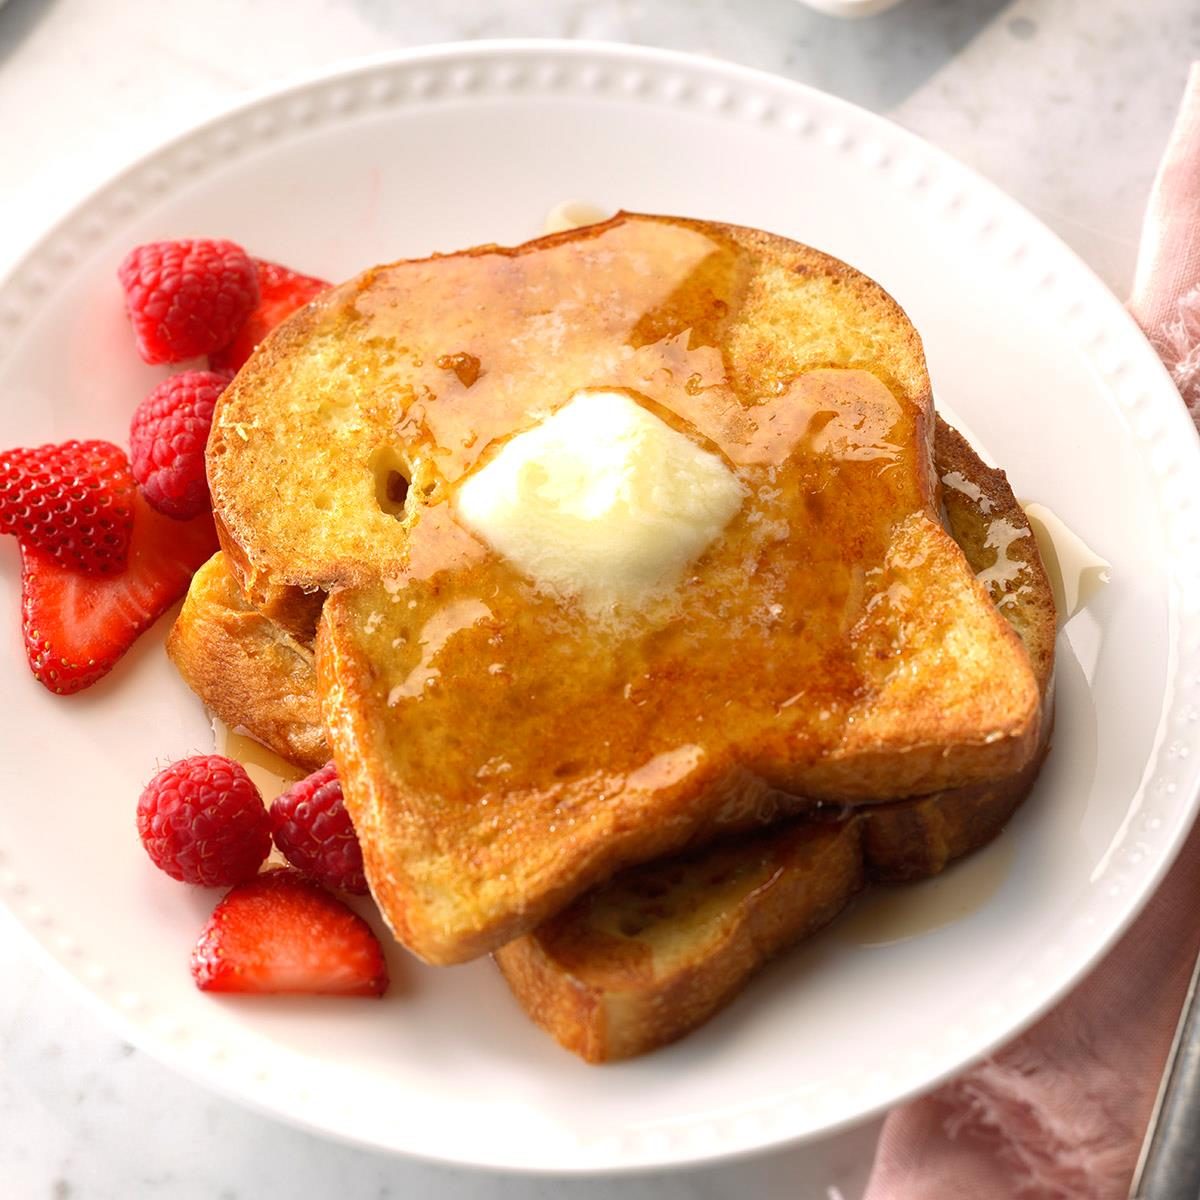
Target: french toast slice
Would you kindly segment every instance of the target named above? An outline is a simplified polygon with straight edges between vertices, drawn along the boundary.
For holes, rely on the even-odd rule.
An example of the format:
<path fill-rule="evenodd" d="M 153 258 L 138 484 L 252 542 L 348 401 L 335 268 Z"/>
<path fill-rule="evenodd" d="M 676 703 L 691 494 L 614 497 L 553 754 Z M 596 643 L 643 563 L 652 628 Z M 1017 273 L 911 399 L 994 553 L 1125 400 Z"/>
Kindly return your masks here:
<path fill-rule="evenodd" d="M 852 817 L 832 822 L 803 817 L 779 828 L 733 837 L 697 853 L 635 867 L 596 888 L 533 932 L 494 952 L 497 965 L 528 1016 L 566 1048 L 593 1064 L 632 1057 L 675 1041 L 722 1009 L 772 956 L 831 922 L 864 884 L 860 819 Z"/>
<path fill-rule="evenodd" d="M 1019 771 L 1036 751 L 1041 701 L 1026 655 L 939 523 L 931 457 L 933 414 L 918 339 L 903 314 L 878 286 L 843 264 L 771 235 L 699 222 L 623 215 L 606 224 L 506 251 L 492 249 L 375 269 L 317 302 L 266 345 L 222 398 L 209 447 L 210 476 L 226 536 L 236 540 L 251 583 L 330 589 L 317 636 L 317 668 L 325 720 L 376 898 L 401 942 L 432 963 L 464 962 L 512 939 L 619 869 L 825 802 L 866 803 L 983 783 Z M 456 490 L 512 440 L 585 389 L 619 391 L 727 464 L 748 499 L 673 590 L 642 606 L 594 613 L 522 573 L 457 519 Z M 382 502 L 396 473 L 410 480 L 397 521 Z M 281 504 L 248 503 L 233 480 L 271 487 Z"/>
<path fill-rule="evenodd" d="M 619 868 L 822 801 L 865 802 L 980 783 L 1018 771 L 1035 753 L 1039 694 L 1023 652 L 937 521 L 931 398 L 917 334 L 879 286 L 840 262 L 772 235 L 712 223 L 621 215 L 607 223 L 507 250 L 493 247 L 371 270 L 302 310 L 268 339 L 221 397 L 208 450 L 209 479 L 226 552 L 256 608 L 298 624 L 283 596 L 309 597 L 330 588 L 316 650 L 326 723 L 379 905 L 403 942 L 430 962 L 462 962 L 509 940 Z M 669 597 L 605 622 L 541 588 L 469 533 L 454 512 L 456 488 L 514 436 L 585 388 L 620 389 L 693 441 L 721 455 L 751 498 Z"/>
<path fill-rule="evenodd" d="M 956 431 L 938 422 L 936 453 L 938 473 L 947 482 L 946 523 L 1004 615 L 1022 637 L 1045 700 L 1039 752 L 1019 773 L 981 786 L 861 809 L 839 820 L 805 818 L 681 857 L 632 868 L 588 893 L 532 932 L 497 950 L 494 957 L 516 997 L 534 1021 L 568 1049 L 590 1062 L 612 1061 L 645 1053 L 681 1038 L 727 1004 L 774 955 L 831 922 L 867 880 L 895 882 L 927 877 L 993 839 L 1028 793 L 1048 747 L 1052 724 L 1056 617 L 1052 591 L 1027 522 L 1002 473 L 987 469 Z"/>
<path fill-rule="evenodd" d="M 167 652 L 186 683 L 222 721 L 231 728 L 241 728 L 287 761 L 314 771 L 331 758 L 321 721 L 312 650 L 294 638 L 283 627 L 251 606 L 219 550 L 194 576 L 182 608 L 167 638 Z"/>

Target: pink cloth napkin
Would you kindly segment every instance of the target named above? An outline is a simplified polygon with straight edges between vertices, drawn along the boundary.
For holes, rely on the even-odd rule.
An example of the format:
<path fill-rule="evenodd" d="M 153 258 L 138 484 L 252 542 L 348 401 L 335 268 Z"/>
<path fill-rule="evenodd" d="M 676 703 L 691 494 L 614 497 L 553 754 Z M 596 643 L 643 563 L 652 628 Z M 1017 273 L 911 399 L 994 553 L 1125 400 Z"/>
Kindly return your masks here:
<path fill-rule="evenodd" d="M 1106 959 L 1054 1010 L 1012 1043 L 931 1094 L 894 1110 L 885 1122 L 865 1200 L 1125 1200 L 1200 940 L 1200 825 L 1147 908 Z M 1192 70 L 1178 120 L 1156 181 L 1147 214 L 1130 308 L 1169 368 L 1194 419 L 1200 426 L 1200 66 Z"/>

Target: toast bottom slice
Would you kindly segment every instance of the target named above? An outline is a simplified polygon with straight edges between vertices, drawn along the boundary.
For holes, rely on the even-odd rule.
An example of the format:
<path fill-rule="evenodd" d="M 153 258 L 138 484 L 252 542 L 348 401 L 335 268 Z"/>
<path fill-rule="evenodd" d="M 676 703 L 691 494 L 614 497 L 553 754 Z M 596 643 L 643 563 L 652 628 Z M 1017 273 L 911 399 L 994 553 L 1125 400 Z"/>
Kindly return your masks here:
<path fill-rule="evenodd" d="M 994 838 L 1032 788 L 1048 747 L 1053 724 L 1053 661 L 1056 626 L 1052 592 L 1026 519 L 1001 472 L 988 470 L 958 434 L 939 421 L 936 460 L 945 488 L 946 524 L 1026 648 L 1043 698 L 1038 753 L 1018 773 L 989 783 L 863 809 L 828 824 L 810 818 L 670 860 L 647 864 L 616 876 L 528 934 L 499 949 L 494 956 L 512 991 L 531 1018 L 565 1047 L 590 1062 L 606 1062 L 642 1054 L 679 1039 L 727 1004 L 772 957 L 832 921 L 866 881 L 899 882 L 928 878 Z"/>
<path fill-rule="evenodd" d="M 731 839 L 701 853 L 635 868 L 591 892 L 562 915 L 498 951 L 494 959 L 530 1017 L 565 1047 L 591 1063 L 632 1057 L 677 1039 L 727 1004 L 766 959 L 832 921 L 865 882 L 859 819 L 828 823 L 804 818 L 783 829 Z"/>
<path fill-rule="evenodd" d="M 967 807 L 956 793 L 891 804 L 839 820 L 800 819 L 782 827 L 729 840 L 694 854 L 635 868 L 592 891 L 534 931 L 499 949 L 493 957 L 512 991 L 529 1016 L 564 1047 L 591 1063 L 616 1061 L 652 1051 L 686 1036 L 732 1000 L 773 957 L 830 924 L 867 882 L 912 882 L 935 875 L 955 860 L 991 842 L 1030 791 L 1047 746 L 1045 742 L 1036 759 L 1020 776 L 986 789 Z"/>

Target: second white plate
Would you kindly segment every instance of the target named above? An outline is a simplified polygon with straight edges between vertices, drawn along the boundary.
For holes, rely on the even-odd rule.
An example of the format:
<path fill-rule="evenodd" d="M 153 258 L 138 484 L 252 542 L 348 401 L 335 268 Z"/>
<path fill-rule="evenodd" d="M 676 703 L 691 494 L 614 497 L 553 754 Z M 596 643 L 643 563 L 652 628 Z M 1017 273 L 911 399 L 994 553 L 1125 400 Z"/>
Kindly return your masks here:
<path fill-rule="evenodd" d="M 829 15 L 854 18 L 876 15 L 896 6 L 901 0 L 800 0 L 800 2 Z"/>

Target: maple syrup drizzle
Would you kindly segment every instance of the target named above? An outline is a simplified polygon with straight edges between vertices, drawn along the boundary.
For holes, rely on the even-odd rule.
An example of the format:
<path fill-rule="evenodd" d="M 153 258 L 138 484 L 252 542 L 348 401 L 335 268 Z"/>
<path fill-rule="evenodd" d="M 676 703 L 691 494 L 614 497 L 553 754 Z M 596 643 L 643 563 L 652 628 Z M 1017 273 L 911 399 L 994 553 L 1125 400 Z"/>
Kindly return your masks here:
<path fill-rule="evenodd" d="M 264 803 L 268 805 L 291 784 L 305 777 L 308 771 L 289 762 L 249 736 L 231 729 L 218 718 L 213 718 L 215 752 L 240 763 L 262 795 Z"/>
<path fill-rule="evenodd" d="M 842 916 L 832 927 L 832 936 L 860 947 L 878 947 L 905 941 L 964 920 L 990 902 L 1007 879 L 1015 858 L 1016 839 L 1003 834 L 989 846 L 954 864 L 933 879 L 893 886 L 874 885 L 859 897 L 850 911 Z"/>
<path fill-rule="evenodd" d="M 613 780 L 627 778 L 654 756 L 695 745 L 698 773 L 705 772 L 709 748 L 779 725 L 810 755 L 839 735 L 843 716 L 869 707 L 887 661 L 900 653 L 906 611 L 894 578 L 922 567 L 920 536 L 911 556 L 883 569 L 904 521 L 938 522 L 930 498 L 930 414 L 869 370 L 836 368 L 796 357 L 795 343 L 770 323 L 776 301 L 763 293 L 754 251 L 712 228 L 650 218 L 621 217 L 585 238 L 536 242 L 513 253 L 490 248 L 368 271 L 345 300 L 338 344 L 359 348 L 369 402 L 394 406 L 395 453 L 412 467 L 395 568 L 379 587 L 360 588 L 344 600 L 357 606 L 365 660 L 381 665 L 373 682 L 390 714 L 386 737 L 432 790 L 489 768 L 496 744 L 506 745 L 506 783 L 541 788 L 560 778 L 555 746 Z M 621 391 L 724 460 L 753 497 L 668 595 L 594 619 L 516 571 L 454 518 L 456 486 L 511 437 L 533 426 L 583 389 Z M 695 706 L 661 705 L 664 687 L 697 697 Z M 443 638 L 438 613 L 472 613 Z"/>

